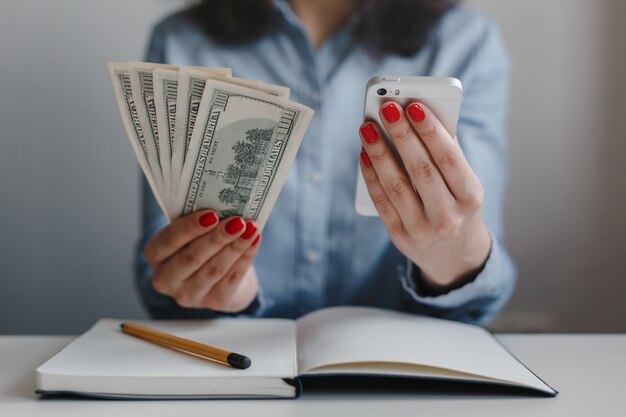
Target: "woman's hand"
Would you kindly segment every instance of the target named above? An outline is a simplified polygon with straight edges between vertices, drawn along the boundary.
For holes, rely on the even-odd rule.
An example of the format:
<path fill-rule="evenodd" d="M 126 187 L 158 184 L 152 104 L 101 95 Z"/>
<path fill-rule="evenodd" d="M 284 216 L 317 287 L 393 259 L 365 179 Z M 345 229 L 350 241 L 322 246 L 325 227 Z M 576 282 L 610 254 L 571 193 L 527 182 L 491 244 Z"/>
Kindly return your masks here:
<path fill-rule="evenodd" d="M 180 306 L 191 308 L 206 308 L 223 312 L 237 312 L 243 310 L 252 302 L 258 291 L 258 283 L 256 273 L 251 264 L 257 252 L 261 236 L 253 222 L 245 222 L 239 217 L 232 217 L 219 222 L 214 211 L 204 210 L 174 220 L 149 241 L 144 252 L 145 258 L 153 270 L 153 286 L 159 292 L 173 297 Z"/>
<path fill-rule="evenodd" d="M 490 251 L 490 236 L 482 218 L 483 196 L 483 187 L 467 161 L 456 139 L 450 135 L 430 109 L 420 103 L 411 103 L 405 111 L 397 103 L 387 102 L 381 106 L 380 115 L 384 128 L 395 145 L 406 169 L 405 173 L 382 136 L 378 126 L 370 122 L 363 123 L 360 130 L 363 147 L 361 154 L 361 168 L 371 198 L 396 247 L 421 269 L 423 276 L 430 285 L 442 287 L 449 286 L 480 268 L 486 260 Z"/>

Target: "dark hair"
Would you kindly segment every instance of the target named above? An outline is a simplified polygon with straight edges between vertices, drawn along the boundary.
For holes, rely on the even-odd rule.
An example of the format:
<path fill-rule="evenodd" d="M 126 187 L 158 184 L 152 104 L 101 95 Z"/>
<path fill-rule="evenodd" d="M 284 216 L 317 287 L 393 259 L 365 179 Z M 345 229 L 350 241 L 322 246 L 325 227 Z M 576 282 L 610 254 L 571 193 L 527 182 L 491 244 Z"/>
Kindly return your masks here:
<path fill-rule="evenodd" d="M 354 39 L 375 55 L 395 54 L 406 56 L 414 55 L 421 47 L 430 31 L 448 9 L 457 4 L 460 0 L 359 0 L 360 17 L 353 30 Z M 280 17 L 273 0 L 203 0 L 189 10 L 190 17 L 207 33 L 218 42 L 230 44 L 243 44 L 254 41 L 270 33 L 277 27 Z"/>

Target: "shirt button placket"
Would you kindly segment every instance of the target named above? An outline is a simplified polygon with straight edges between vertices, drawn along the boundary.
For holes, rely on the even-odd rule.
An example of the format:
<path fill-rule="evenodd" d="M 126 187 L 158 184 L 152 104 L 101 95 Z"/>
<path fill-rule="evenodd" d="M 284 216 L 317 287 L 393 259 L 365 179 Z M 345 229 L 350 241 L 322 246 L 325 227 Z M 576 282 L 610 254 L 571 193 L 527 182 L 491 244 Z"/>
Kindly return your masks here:
<path fill-rule="evenodd" d="M 325 281 L 323 237 L 325 231 L 326 201 L 329 197 L 324 195 L 323 190 L 324 183 L 322 167 L 324 159 L 323 109 L 322 105 L 321 74 L 321 67 L 315 52 L 312 48 L 308 48 L 308 60 L 310 64 L 307 68 L 307 76 L 309 83 L 308 103 L 304 103 L 313 108 L 316 114 L 309 127 L 309 131 L 300 148 L 300 158 L 302 162 L 300 174 L 299 226 L 301 233 L 299 240 L 300 244 L 298 248 L 300 263 L 297 268 L 298 308 L 300 314 L 322 307 L 325 301 Z"/>
<path fill-rule="evenodd" d="M 323 190 L 323 178 L 322 167 L 324 155 L 322 125 L 322 118 L 321 97 L 319 88 L 314 86 L 310 94 L 310 104 L 315 110 L 317 115 L 310 127 L 311 132 L 310 141 L 301 148 L 305 162 L 303 176 L 301 196 L 302 218 L 301 228 L 302 232 L 300 250 L 302 262 L 299 279 L 299 307 L 302 313 L 319 308 L 324 302 L 324 291 L 323 244 L 325 201 Z"/>

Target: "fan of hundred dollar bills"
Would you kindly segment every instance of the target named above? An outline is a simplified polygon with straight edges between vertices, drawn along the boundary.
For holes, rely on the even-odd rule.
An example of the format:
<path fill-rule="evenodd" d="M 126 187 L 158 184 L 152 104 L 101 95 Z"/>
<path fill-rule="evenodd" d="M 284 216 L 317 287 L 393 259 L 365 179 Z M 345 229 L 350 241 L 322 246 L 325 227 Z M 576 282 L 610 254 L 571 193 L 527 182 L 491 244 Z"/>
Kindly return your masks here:
<path fill-rule="evenodd" d="M 109 68 L 124 125 L 137 158 L 158 203 L 166 215 L 171 219 L 205 208 L 215 210 L 221 219 L 235 214 L 253 220 L 262 228 L 276 200 L 314 112 L 309 108 L 289 100 L 289 88 L 233 77 L 230 68 L 181 67 L 141 62 L 110 63 Z"/>

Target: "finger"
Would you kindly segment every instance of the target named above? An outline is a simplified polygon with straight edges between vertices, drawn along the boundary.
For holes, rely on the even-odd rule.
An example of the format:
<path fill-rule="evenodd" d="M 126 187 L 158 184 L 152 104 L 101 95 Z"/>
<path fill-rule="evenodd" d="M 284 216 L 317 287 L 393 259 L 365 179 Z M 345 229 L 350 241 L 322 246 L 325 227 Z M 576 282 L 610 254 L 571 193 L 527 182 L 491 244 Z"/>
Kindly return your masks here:
<path fill-rule="evenodd" d="M 379 181 L 367 152 L 363 149 L 360 155 L 360 162 L 362 174 L 371 199 L 383 223 L 390 234 L 402 233 L 404 229 L 402 221 L 394 206 L 387 195 Z"/>
<path fill-rule="evenodd" d="M 259 233 L 258 229 L 253 222 L 249 222 L 245 232 L 240 237 L 224 247 L 186 280 L 180 289 L 178 294 L 184 304 L 196 307 L 210 290 L 227 275 L 231 269 L 253 245 Z M 251 233 L 247 230 L 254 230 Z"/>
<path fill-rule="evenodd" d="M 250 290 L 242 287 L 247 273 L 258 251 L 261 235 L 258 235 L 255 239 L 252 244 L 233 265 L 229 271 L 203 298 L 200 303 L 201 305 L 215 310 L 228 312 L 242 309 L 240 308 L 232 308 L 233 303 L 241 299 L 240 296 L 243 296 L 242 292 Z"/>
<path fill-rule="evenodd" d="M 362 140 L 362 144 L 370 160 L 378 180 L 382 187 L 398 214 L 405 228 L 413 227 L 415 223 L 420 220 L 421 204 L 413 186 L 401 168 L 393 153 L 386 142 L 383 138 L 380 131 L 376 125 L 370 122 L 365 122 L 360 129 L 360 133 Z"/>
<path fill-rule="evenodd" d="M 202 210 L 176 219 L 160 231 L 146 246 L 144 251 L 144 255 L 147 261 L 152 264 L 156 264 L 169 257 L 193 240 L 214 229 L 217 225 L 219 220 L 215 212 L 210 210 Z"/>
<path fill-rule="evenodd" d="M 406 110 L 407 118 L 427 149 L 453 196 L 459 200 L 463 200 L 474 190 L 478 180 L 466 159 L 458 143 L 445 128 L 433 112 L 425 104 L 414 102 L 409 105 Z"/>
<path fill-rule="evenodd" d="M 154 272 L 153 279 L 155 287 L 159 288 L 172 294 L 177 292 L 184 280 L 188 279 L 192 274 L 198 270 L 210 259 L 232 242 L 237 240 L 246 231 L 246 224 L 241 217 L 231 217 L 221 222 L 210 232 L 198 238 L 182 248 L 169 258 L 164 261 Z"/>
<path fill-rule="evenodd" d="M 417 133 L 405 115 L 400 105 L 392 102 L 387 102 L 380 108 L 380 117 L 384 127 L 397 149 L 411 181 L 414 185 L 422 200 L 426 212 L 429 217 L 437 214 L 451 205 L 453 198 L 441 174 L 431 158 L 427 149 L 420 139 Z"/>

